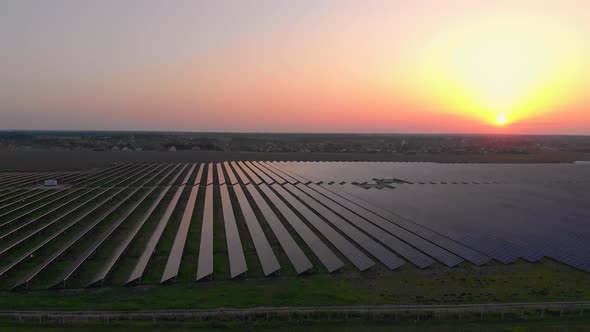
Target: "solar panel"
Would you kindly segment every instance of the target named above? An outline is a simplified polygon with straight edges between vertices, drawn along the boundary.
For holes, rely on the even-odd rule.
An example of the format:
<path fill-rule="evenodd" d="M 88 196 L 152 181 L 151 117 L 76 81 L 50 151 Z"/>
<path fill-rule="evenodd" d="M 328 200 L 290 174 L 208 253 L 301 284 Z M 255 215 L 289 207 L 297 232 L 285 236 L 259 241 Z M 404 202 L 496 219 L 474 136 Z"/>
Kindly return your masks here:
<path fill-rule="evenodd" d="M 47 172 L 43 173 L 36 173 L 30 174 L 21 178 L 15 179 L 11 179 L 0 182 L 0 186 L 7 188 L 8 187 L 17 187 L 39 182 L 43 179 L 55 177 L 64 174 L 64 172 Z"/>
<path fill-rule="evenodd" d="M 7 198 L 0 201 L 3 208 L 10 206 L 10 204 L 5 203 L 11 201 L 15 203 L 15 204 L 23 200 L 27 200 L 34 196 L 53 190 L 49 189 L 41 189 L 37 188 L 37 190 L 26 190 L 18 194 L 7 194 Z M 119 170 L 108 169 L 103 172 L 98 172 L 94 174 L 102 173 L 103 176 L 110 173 L 115 172 L 115 175 L 119 173 L 127 167 Z M 89 181 L 94 178 L 101 176 L 101 175 L 97 175 L 92 177 L 88 180 L 84 181 L 85 182 Z"/>
<path fill-rule="evenodd" d="M 423 268 L 427 267 L 434 263 L 432 259 L 411 246 L 381 229 L 350 211 L 343 206 L 338 204 L 328 197 L 320 195 L 320 193 L 324 194 L 326 190 L 314 184 L 310 184 L 309 187 L 302 185 L 299 188 L 303 190 L 308 194 L 330 209 L 338 214 L 342 217 L 380 242 L 418 267 Z M 347 205 L 351 205 L 349 202 Z"/>
<path fill-rule="evenodd" d="M 221 185 L 220 189 L 225 231 L 230 267 L 230 274 L 231 278 L 234 278 L 245 273 L 247 270 L 247 266 L 235 218 L 229 193 L 226 185 Z"/>
<path fill-rule="evenodd" d="M 248 161 L 243 164 L 245 164 L 259 177 L 265 182 L 265 183 L 270 184 L 274 183 L 274 180 L 272 179 L 263 172 L 256 166 L 252 163 Z"/>
<path fill-rule="evenodd" d="M 451 267 L 465 261 L 478 265 L 494 260 L 507 264 L 519 259 L 535 262 L 544 257 L 590 272 L 590 231 L 586 228 L 589 217 L 588 165 L 494 165 L 363 162 L 253 162 L 204 163 L 200 168 L 149 163 L 124 164 L 98 171 L 78 172 L 28 172 L 0 174 L 0 255 L 5 259 L 0 264 L 0 276 L 18 279 L 17 286 L 33 282 L 46 283 L 40 275 L 61 275 L 57 282 L 61 287 L 79 271 L 82 284 L 88 281 L 100 283 L 114 270 L 130 245 L 137 242 L 140 257 L 128 257 L 134 270 L 130 282 L 141 278 L 174 212 L 185 213 L 198 168 L 201 174 L 199 183 L 208 184 L 215 198 L 218 183 L 221 201 L 207 200 L 207 204 L 222 211 L 231 278 L 239 275 L 248 268 L 243 247 L 252 239 L 265 276 L 281 268 L 273 250 L 288 252 L 286 242 L 274 233 L 284 232 L 303 255 L 312 254 L 327 271 L 336 271 L 349 261 L 360 270 L 368 269 L 378 261 L 391 268 L 403 262 L 400 257 L 421 267 L 427 266 L 435 260 Z M 186 229 L 181 229 L 182 220 L 174 220 L 178 225 L 171 237 L 187 232 L 177 246 L 180 266 L 192 219 L 185 223 Z M 57 178 L 61 187 L 51 189 L 35 184 L 46 177 Z M 202 269 L 213 264 L 215 248 L 198 253 L 211 259 L 197 264 Z M 136 240 L 149 221 L 150 227 L 149 241 Z M 212 239 L 208 246 L 213 247 L 213 226 L 197 236 Z M 99 250 L 100 259 L 91 263 L 88 259 L 94 250 Z M 267 235 L 276 241 L 277 247 L 271 247 Z M 291 263 L 296 264 L 298 258 L 286 254 Z M 211 269 L 198 277 L 211 276 Z M 237 229 L 243 220 L 247 229 Z M 64 254 L 71 258 L 57 262 Z M 228 191 L 231 183 L 236 197 Z M 554 228 L 556 219 L 560 227 Z M 209 242 L 201 240 L 203 247 Z"/>
<path fill-rule="evenodd" d="M 298 216 L 278 197 L 274 193 L 271 189 L 264 184 L 261 184 L 260 188 L 272 203 L 308 246 L 318 258 L 329 272 L 333 272 L 339 269 L 345 264 L 332 252 L 328 246 L 323 243 L 321 239 L 314 234 L 304 222 L 300 220 Z"/>
<path fill-rule="evenodd" d="M 222 185 L 226 183 L 226 182 L 223 171 L 222 165 L 221 163 L 217 163 L 216 166 L 218 178 L 218 181 L 219 185 Z"/>
<path fill-rule="evenodd" d="M 282 172 L 289 175 L 295 179 L 299 182 L 304 184 L 308 184 L 312 182 L 308 179 L 300 175 L 289 166 L 288 164 L 280 162 L 274 162 L 272 163 L 268 163 L 271 164 Z"/>
<path fill-rule="evenodd" d="M 62 193 L 67 192 L 65 188 L 63 189 L 43 189 L 36 191 L 31 195 L 23 197 L 8 204 L 0 206 L 0 218 L 3 218 L 11 213 L 16 212 L 21 209 L 32 205 L 36 203 L 46 199 Z M 9 207 L 13 207 L 13 209 L 8 210 Z M 7 211 L 1 211 L 5 209 Z M 30 212 L 31 210 L 26 211 Z"/>
<path fill-rule="evenodd" d="M 29 249 L 23 254 L 19 256 L 8 264 L 0 269 L 0 276 L 1 276 L 22 262 L 54 239 L 56 238 L 68 229 L 76 224 L 81 220 L 77 219 L 65 225 L 59 230 L 45 237 L 43 241 Z M 67 213 L 56 218 L 44 226 L 38 229 L 34 232 L 22 238 L 3 249 L 2 254 L 7 252 L 17 245 L 25 240 L 30 236 L 32 236 L 49 226 L 59 221 L 73 212 L 77 211 L 80 208 L 97 199 L 102 195 L 106 193 L 109 189 L 94 189 L 99 192 L 74 208 Z M 25 283 L 26 282 L 22 282 L 18 285 Z"/>
<path fill-rule="evenodd" d="M 94 173 L 90 173 L 89 176 L 82 176 L 82 180 L 78 179 L 74 186 L 79 186 L 83 184 L 86 187 L 90 187 L 95 184 L 100 182 L 102 180 L 108 179 L 115 176 L 119 175 L 124 172 L 126 172 L 135 168 L 135 166 L 131 165 L 122 165 L 122 167 L 117 167 L 109 168 L 104 171 Z M 98 181 L 94 180 L 98 178 Z"/>
<path fill-rule="evenodd" d="M 277 171 L 270 168 L 260 162 L 253 162 L 253 166 L 254 165 L 262 172 L 266 174 L 270 177 L 277 183 L 282 184 L 284 184 L 288 181 L 281 175 L 279 175 Z"/>
<path fill-rule="evenodd" d="M 200 245 L 198 257 L 197 272 L 196 281 L 212 275 L 213 271 L 213 186 L 207 186 L 204 207 L 201 231 Z"/>
<path fill-rule="evenodd" d="M 249 178 L 248 178 L 237 164 L 233 161 L 232 160 L 231 164 L 235 170 L 243 184 L 245 185 L 250 183 L 250 182 Z"/>
<path fill-rule="evenodd" d="M 283 171 L 282 171 L 271 163 L 269 162 L 260 162 L 259 165 L 269 171 L 279 176 L 287 182 L 293 184 L 297 184 L 299 181 L 285 172 Z M 284 185 L 284 182 L 280 183 Z"/>
<path fill-rule="evenodd" d="M 414 233 L 460 257 L 465 259 L 477 265 L 485 264 L 491 260 L 489 257 L 481 254 L 474 250 L 454 241 L 431 230 L 393 213 L 389 211 L 371 204 L 370 209 L 377 214 L 405 229 Z M 346 197 L 354 201 L 355 203 L 364 202 L 359 204 L 370 204 L 370 203 L 369 203 L 352 195 Z M 347 191 L 359 192 L 364 190 L 352 185 L 346 186 Z"/>
<path fill-rule="evenodd" d="M 25 173 L 21 172 L 6 172 L 8 173 L 4 173 L 0 174 L 0 179 L 5 180 L 3 179 L 11 178 L 17 176 L 23 175 Z"/>
<path fill-rule="evenodd" d="M 130 168 L 126 169 L 121 173 L 118 172 L 110 175 L 100 181 L 92 182 L 88 184 L 82 185 L 85 181 L 76 184 L 72 187 L 95 187 L 93 186 L 100 187 L 108 187 L 114 182 L 121 178 L 122 175 L 127 175 L 134 172 L 138 169 L 146 169 L 150 165 L 142 165 L 138 166 L 134 166 Z"/>
<path fill-rule="evenodd" d="M 223 164 L 226 171 L 228 175 L 230 182 L 228 182 L 232 185 L 238 184 L 238 179 L 237 179 L 228 162 L 224 162 Z"/>
<path fill-rule="evenodd" d="M 32 178 L 36 178 L 40 176 L 55 174 L 55 172 L 27 172 L 21 174 L 8 177 L 0 181 L 0 185 L 4 186 L 8 184 L 20 181 L 25 181 Z"/>
<path fill-rule="evenodd" d="M 22 175 L 11 177 L 6 178 L 1 181 L 0 182 L 0 187 L 1 185 L 3 189 L 7 189 L 11 188 L 10 185 L 10 183 L 17 181 L 19 178 L 26 179 L 31 177 L 31 174 L 24 174 L 26 175 Z"/>
<path fill-rule="evenodd" d="M 48 211 L 36 216 L 35 217 L 24 222 L 20 223 L 16 225 L 10 225 L 30 213 L 26 213 L 18 216 L 1 224 L 0 223 L 0 228 L 3 227 L 14 226 L 8 230 L 2 232 L 0 236 L 0 241 L 12 235 L 18 231 L 28 226 L 33 224 L 54 212 L 75 201 L 79 199 L 79 196 L 75 196 L 69 199 Z"/>
<path fill-rule="evenodd" d="M 20 220 L 26 217 L 43 211 L 43 209 L 55 203 L 68 198 L 82 190 L 83 189 L 76 189 L 70 190 L 65 189 L 61 190 L 56 190 L 56 192 L 52 194 L 48 195 L 19 207 L 3 213 L 1 217 L 4 218 L 8 216 L 11 219 L 4 221 L 0 221 L 0 228 L 1 228 L 17 220 Z M 32 207 L 22 212 L 21 209 L 55 196 L 58 194 L 63 194 L 41 204 L 37 206 Z M 10 217 L 10 215 L 17 213 L 17 215 Z"/>
<path fill-rule="evenodd" d="M 124 165 L 119 165 L 107 168 L 99 171 L 93 172 L 86 172 L 76 173 L 71 176 L 65 177 L 59 180 L 63 183 L 73 184 L 77 182 L 81 181 L 82 183 L 90 181 L 90 180 L 99 176 L 102 176 L 113 173 L 117 173 L 125 169 L 130 167 L 132 165 L 126 164 L 122 164 Z"/>
<path fill-rule="evenodd" d="M 144 193 L 135 203 L 125 209 L 123 214 L 110 224 L 106 230 L 98 236 L 98 237 L 90 246 L 86 247 L 82 253 L 78 255 L 75 261 L 62 270 L 61 276 L 57 280 L 54 286 L 65 283 L 74 273 L 87 259 L 91 254 L 95 252 L 98 248 L 142 202 L 148 195 L 148 193 Z M 98 224 L 102 222 L 114 211 L 125 203 L 138 192 L 139 192 L 142 187 L 137 187 L 122 200 L 119 200 L 114 209 L 108 209 L 109 213 L 103 214 L 92 223 L 93 226 L 84 232 L 79 234 L 77 238 L 78 240 L 92 229 Z M 145 175 L 147 176 L 155 171 L 157 172 L 151 176 L 148 181 L 158 176 L 165 168 L 158 166 L 154 169 Z M 145 178 L 145 176 L 138 179 L 137 182 Z"/>
<path fill-rule="evenodd" d="M 3 248 L 0 254 L 4 254 L 19 244 L 22 243 L 29 238 L 40 232 L 44 229 L 73 213 L 90 202 L 93 202 L 106 192 L 108 189 L 94 188 L 90 192 L 99 190 L 99 192 L 67 212 L 61 215 L 56 217 L 41 227 L 19 239 L 14 241 L 9 245 Z M 47 236 L 41 243 L 33 247 L 22 255 L 0 270 L 0 276 L 8 271 L 18 264 L 25 260 L 25 259 L 61 234 L 65 231 L 79 222 L 83 218 L 78 218 L 62 227 L 61 229 L 51 235 Z M 123 180 L 119 181 L 123 183 Z M 83 215 L 85 216 L 90 213 Z M 134 176 L 136 173 L 131 176 Z"/>
<path fill-rule="evenodd" d="M 193 186 L 196 186 L 200 184 L 202 179 L 202 176 L 204 172 L 204 164 L 201 164 L 198 170 L 194 180 L 193 182 Z M 190 174 L 187 174 L 186 180 L 188 181 L 189 177 L 190 179 Z M 196 163 L 195 164 L 196 166 Z"/>
<path fill-rule="evenodd" d="M 272 187 L 315 228 L 359 270 L 363 271 L 373 266 L 375 263 L 361 251 L 357 248 L 320 218 L 278 184 L 274 184 Z"/>
<path fill-rule="evenodd" d="M 265 276 L 267 276 L 279 270 L 280 266 L 276 257 L 273 252 L 272 248 L 269 243 L 245 195 L 244 194 L 240 185 L 233 186 L 243 216 L 249 231 Z"/>
<path fill-rule="evenodd" d="M 248 176 L 254 184 L 258 185 L 262 183 L 262 180 L 249 168 L 242 162 L 241 161 L 237 163 Z"/>
<path fill-rule="evenodd" d="M 132 195 L 126 195 L 123 200 L 119 200 L 119 203 L 112 206 L 101 214 L 98 218 L 96 218 L 83 229 L 65 243 L 57 250 L 55 251 L 40 264 L 37 265 L 22 278 L 19 280 L 13 288 L 17 288 L 24 284 L 28 284 L 32 279 L 64 253 L 67 250 L 76 242 L 93 229 L 103 218 L 107 216 L 119 207 L 119 206 Z M 77 224 L 79 222 L 124 191 L 133 184 L 139 181 L 148 175 L 149 173 L 142 175 L 138 178 L 133 179 L 127 186 L 120 188 L 100 202 L 96 206 L 77 218 L 71 225 Z M 55 283 L 57 284 L 61 284 L 63 280 L 58 279 Z"/>
<path fill-rule="evenodd" d="M 420 268 L 425 268 L 435 262 L 430 258 L 406 243 L 389 234 L 400 235 L 402 234 L 390 223 L 385 220 L 380 220 L 371 216 L 367 211 L 326 189 L 315 184 L 310 184 L 308 187 L 325 196 L 325 198 L 318 199 L 322 203 L 352 223 L 402 256 Z M 391 230 L 395 233 L 387 233 L 376 226 L 380 226 L 386 230 Z M 453 266 L 461 262 L 460 258 L 456 257 Z M 408 240 L 416 240 L 415 236 L 411 238 L 405 238 Z M 365 220 L 372 221 L 376 223 L 370 223 Z M 359 215 L 367 218 L 363 219 Z M 315 194 L 311 196 L 317 197 Z M 312 192 L 309 189 L 308 193 Z"/>
<path fill-rule="evenodd" d="M 214 174 L 213 173 L 213 165 L 214 164 L 210 163 L 208 164 L 207 177 L 206 185 L 212 185 L 214 181 L 213 178 Z"/>
<path fill-rule="evenodd" d="M 24 174 L 17 176 L 4 179 L 0 180 L 0 186 L 5 187 L 3 188 L 8 188 L 12 186 L 17 186 L 23 183 L 30 183 L 30 181 L 34 181 L 40 178 L 46 177 L 47 176 L 51 177 L 59 174 L 63 174 L 63 172 L 29 172 Z"/>
<path fill-rule="evenodd" d="M 308 270 L 313 267 L 312 263 L 308 259 L 274 213 L 270 207 L 252 184 L 246 186 L 246 187 L 270 227 L 277 238 L 281 246 L 291 262 L 298 274 L 300 274 Z"/>
<path fill-rule="evenodd" d="M 299 186 L 305 186 L 301 184 L 297 186 L 297 190 L 295 190 L 295 186 L 288 184 L 284 187 L 298 197 L 328 221 L 376 258 L 387 267 L 391 269 L 396 269 L 405 262 L 389 251 L 380 244 L 366 235 L 326 208 L 310 196 L 302 192 Z"/>
<path fill-rule="evenodd" d="M 184 210 L 180 224 L 164 270 L 161 279 L 161 283 L 165 282 L 177 276 L 179 269 L 185 244 L 193 214 L 195 204 L 200 186 L 196 183 L 200 183 L 204 167 L 204 164 L 201 164 L 194 182 L 195 184 L 191 189 L 190 195 Z M 209 168 L 211 169 L 211 164 L 209 164 Z M 191 170 L 194 169 L 195 164 Z"/>
<path fill-rule="evenodd" d="M 133 270 L 128 278 L 127 283 L 129 283 L 138 280 L 142 277 L 146 267 L 166 226 L 168 223 L 173 212 L 176 207 L 185 186 L 179 186 L 177 189 L 165 212 L 160 219 L 145 247 L 141 255 L 137 261 Z M 189 164 L 185 164 L 169 183 L 165 190 L 166 192 L 170 190 L 176 181 L 187 167 Z M 195 167 L 194 163 L 187 174 L 183 182 L 183 184 L 187 182 Z"/>
<path fill-rule="evenodd" d="M 325 193 L 328 197 L 345 206 L 349 209 L 387 231 L 414 246 L 418 249 L 443 263 L 448 266 L 454 266 L 464 261 L 461 258 L 412 233 L 390 221 L 374 213 L 369 203 L 364 204 L 363 201 L 349 194 L 344 193 L 333 186 L 323 184 L 321 187 L 331 191 L 332 195 Z"/>
<path fill-rule="evenodd" d="M 15 199 L 24 195 L 27 195 L 34 191 L 39 189 L 41 187 L 33 187 L 35 188 L 23 189 L 6 189 L 4 190 L 2 195 L 0 195 L 0 205 L 1 207 L 4 202 L 9 201 Z"/>
<path fill-rule="evenodd" d="M 115 264 L 132 241 L 156 208 L 167 192 L 170 186 L 168 185 L 165 189 L 160 192 L 156 199 L 152 202 L 150 206 L 141 216 L 138 221 L 127 235 L 116 247 L 112 252 L 109 257 L 102 265 L 87 285 L 88 286 L 99 283 L 102 283 Z M 149 195 L 155 191 L 158 187 L 174 170 L 178 169 L 179 164 L 170 168 L 156 183 L 130 211 L 134 211 Z"/>

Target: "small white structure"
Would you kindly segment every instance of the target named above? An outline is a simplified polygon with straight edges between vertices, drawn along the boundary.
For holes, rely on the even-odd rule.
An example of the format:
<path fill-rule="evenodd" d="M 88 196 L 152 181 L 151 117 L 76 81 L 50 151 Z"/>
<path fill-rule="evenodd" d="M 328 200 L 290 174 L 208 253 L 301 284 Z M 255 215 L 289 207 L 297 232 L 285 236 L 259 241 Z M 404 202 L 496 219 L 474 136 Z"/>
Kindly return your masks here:
<path fill-rule="evenodd" d="M 170 152 L 175 152 L 176 151 L 176 147 L 175 146 L 171 146 L 168 150 Z"/>
<path fill-rule="evenodd" d="M 57 186 L 58 185 L 58 181 L 55 179 L 51 179 L 49 180 L 45 180 L 44 182 L 44 186 L 53 187 Z"/>

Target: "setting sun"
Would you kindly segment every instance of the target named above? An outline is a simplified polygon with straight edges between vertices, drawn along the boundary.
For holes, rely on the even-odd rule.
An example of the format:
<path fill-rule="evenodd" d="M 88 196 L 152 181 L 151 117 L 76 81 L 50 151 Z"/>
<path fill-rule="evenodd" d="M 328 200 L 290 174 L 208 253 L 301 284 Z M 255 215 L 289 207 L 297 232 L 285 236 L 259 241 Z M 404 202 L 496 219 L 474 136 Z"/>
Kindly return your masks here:
<path fill-rule="evenodd" d="M 428 45 L 424 50 L 420 60 L 421 78 L 416 88 L 422 91 L 422 97 L 427 90 L 432 99 L 431 103 L 437 104 L 445 111 L 459 117 L 490 126 L 504 126 L 510 123 L 525 121 L 533 121 L 558 108 L 567 100 L 573 100 L 585 61 L 582 57 L 585 53 L 582 45 L 577 36 L 548 21 L 523 16 L 518 20 L 505 19 L 500 26 L 494 17 L 478 21 L 460 22 L 457 26 L 441 33 L 436 37 L 436 41 Z"/>
<path fill-rule="evenodd" d="M 508 120 L 506 115 L 504 114 L 498 114 L 496 118 L 496 124 L 502 126 L 506 124 Z"/>

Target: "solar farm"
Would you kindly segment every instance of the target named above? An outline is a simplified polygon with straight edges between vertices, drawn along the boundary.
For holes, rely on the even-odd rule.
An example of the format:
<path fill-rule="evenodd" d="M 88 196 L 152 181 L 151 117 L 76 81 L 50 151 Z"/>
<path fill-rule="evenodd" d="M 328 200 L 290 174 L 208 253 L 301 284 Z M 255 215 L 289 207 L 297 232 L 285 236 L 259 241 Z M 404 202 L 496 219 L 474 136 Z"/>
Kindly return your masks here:
<path fill-rule="evenodd" d="M 382 269 L 396 271 L 406 264 L 426 270 L 435 266 L 451 269 L 461 266 L 480 266 L 493 263 L 512 264 L 520 260 L 535 262 L 547 258 L 590 273 L 590 191 L 590 166 L 582 164 L 538 164 L 508 165 L 369 162 L 228 162 L 218 163 L 166 163 L 117 164 L 107 168 L 73 172 L 0 172 L 0 289 L 6 290 L 92 287 L 172 283 L 196 281 L 258 279 L 318 274 L 360 273 Z M 49 179 L 58 180 L 55 186 L 43 185 Z"/>

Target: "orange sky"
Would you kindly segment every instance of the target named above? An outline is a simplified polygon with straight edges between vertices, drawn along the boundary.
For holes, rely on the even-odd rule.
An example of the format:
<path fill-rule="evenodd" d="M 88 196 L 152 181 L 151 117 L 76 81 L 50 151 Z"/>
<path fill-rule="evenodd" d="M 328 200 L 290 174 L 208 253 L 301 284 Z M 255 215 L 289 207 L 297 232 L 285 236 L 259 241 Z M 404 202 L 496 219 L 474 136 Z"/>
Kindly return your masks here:
<path fill-rule="evenodd" d="M 496 1 L 487 4 L 471 1 L 321 1 L 283 1 L 213 2 L 173 1 L 166 7 L 155 1 L 105 1 L 93 9 L 73 1 L 59 0 L 53 6 L 19 2 L 0 4 L 0 31 L 22 31 L 6 36 L 8 56 L 1 60 L 0 95 L 0 129 L 79 129 L 310 132 L 531 133 L 590 134 L 590 1 Z M 25 15 L 33 23 L 23 26 Z"/>

